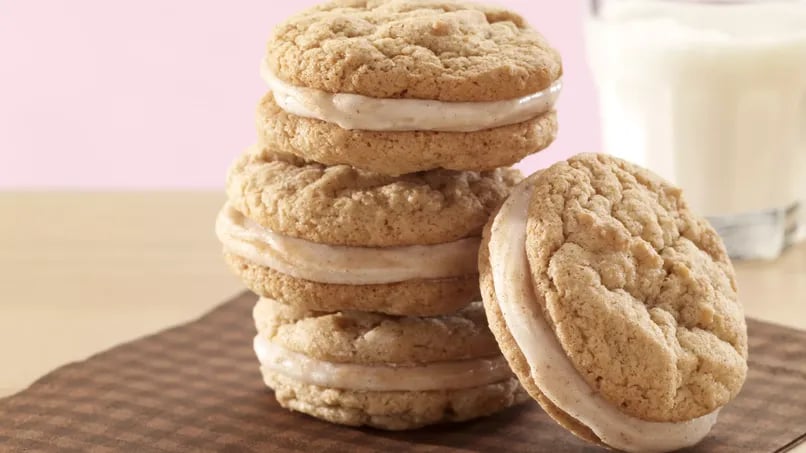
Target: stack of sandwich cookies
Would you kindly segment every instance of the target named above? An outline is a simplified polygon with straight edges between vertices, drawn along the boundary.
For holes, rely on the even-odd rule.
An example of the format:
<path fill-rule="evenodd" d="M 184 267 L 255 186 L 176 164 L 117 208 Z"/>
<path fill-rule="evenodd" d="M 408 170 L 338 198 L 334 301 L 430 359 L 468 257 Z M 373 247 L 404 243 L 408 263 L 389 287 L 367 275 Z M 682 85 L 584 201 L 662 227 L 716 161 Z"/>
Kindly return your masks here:
<path fill-rule="evenodd" d="M 461 421 L 492 414 L 528 398 L 507 365 L 487 327 L 483 309 L 478 301 L 451 315 L 430 318 L 398 317 L 360 312 L 323 313 L 310 311 L 262 298 L 253 311 L 258 332 L 255 347 L 266 384 L 275 390 L 276 397 L 282 406 L 336 423 L 357 426 L 363 425 L 392 430 L 412 429 L 436 423 Z"/>
<path fill-rule="evenodd" d="M 481 171 L 511 165 L 549 145 L 556 136 L 557 124 L 554 106 L 561 88 L 562 65 L 558 53 L 517 14 L 503 9 L 459 1 L 420 0 L 350 1 L 332 1 L 301 13 L 278 27 L 270 40 L 262 72 L 272 91 L 262 101 L 257 114 L 260 144 L 329 165 L 344 164 L 384 174 L 396 175 L 438 168 Z"/>
<path fill-rule="evenodd" d="M 294 16 L 275 30 L 260 70 L 271 90 L 260 103 L 257 115 L 258 143 L 236 160 L 227 180 L 228 201 L 217 218 L 216 231 L 231 269 L 261 298 L 253 314 L 259 331 L 254 345 L 264 379 L 283 407 L 336 423 L 398 430 L 489 415 L 523 401 L 526 394 L 512 373 L 486 324 L 478 282 L 478 252 L 485 223 L 523 177 L 509 166 L 550 145 L 557 133 L 555 103 L 560 92 L 562 68 L 559 55 L 519 16 L 509 11 L 455 0 L 334 0 Z"/>
<path fill-rule="evenodd" d="M 371 173 L 344 165 L 330 166 L 305 162 L 293 156 L 252 148 L 238 160 L 231 170 L 227 186 L 229 201 L 217 219 L 217 234 L 224 245 L 227 262 L 253 291 L 262 296 L 316 311 L 358 310 L 410 316 L 431 316 L 451 313 L 479 299 L 477 256 L 482 230 L 491 213 L 521 178 L 520 172 L 508 168 L 479 173 L 437 170 L 394 177 Z"/>
<path fill-rule="evenodd" d="M 734 273 L 722 242 L 708 223 L 690 212 L 679 190 L 647 171 L 617 159 L 599 155 L 580 155 L 534 175 L 517 186 L 486 228 L 479 258 L 483 298 L 490 326 L 511 367 L 526 390 L 558 423 L 585 440 L 615 449 L 640 452 L 663 452 L 691 446 L 705 437 L 715 423 L 720 408 L 737 395 L 747 374 L 747 334 L 742 309 L 737 297 Z"/>

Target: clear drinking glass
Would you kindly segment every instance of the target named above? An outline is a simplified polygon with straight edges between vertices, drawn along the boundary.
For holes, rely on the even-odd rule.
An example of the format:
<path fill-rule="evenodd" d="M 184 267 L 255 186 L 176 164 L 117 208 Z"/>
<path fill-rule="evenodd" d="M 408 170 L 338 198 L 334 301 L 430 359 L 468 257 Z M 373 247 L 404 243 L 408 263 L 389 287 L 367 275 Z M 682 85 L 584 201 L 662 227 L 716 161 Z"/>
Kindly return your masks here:
<path fill-rule="evenodd" d="M 688 0 L 590 0 L 586 28 L 589 60 L 599 92 L 605 152 L 645 165 L 682 187 L 693 210 L 706 215 L 722 236 L 733 258 L 774 258 L 793 243 L 806 238 L 806 34 L 806 1 L 794 0 L 700 1 Z"/>

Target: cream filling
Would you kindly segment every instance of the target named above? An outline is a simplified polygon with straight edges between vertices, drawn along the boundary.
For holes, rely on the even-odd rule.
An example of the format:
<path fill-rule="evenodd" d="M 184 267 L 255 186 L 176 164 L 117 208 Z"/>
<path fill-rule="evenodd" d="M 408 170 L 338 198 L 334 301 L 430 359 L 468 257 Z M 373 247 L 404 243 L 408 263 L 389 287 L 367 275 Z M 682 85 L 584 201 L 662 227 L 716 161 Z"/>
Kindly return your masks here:
<path fill-rule="evenodd" d="M 345 93 L 332 93 L 310 88 L 291 85 L 281 80 L 273 74 L 264 61 L 261 67 L 261 75 L 268 84 L 279 107 L 290 114 L 337 124 L 340 128 L 352 130 L 389 131 L 425 131 L 472 132 L 524 122 L 551 111 L 558 98 L 562 88 L 562 80 L 557 80 L 545 90 L 519 98 L 499 101 L 477 102 L 453 102 L 413 99 L 383 99 Z"/>
<path fill-rule="evenodd" d="M 339 246 L 316 243 L 275 233 L 252 221 L 227 204 L 219 214 L 216 223 L 216 234 L 227 251 L 257 264 L 297 278 L 323 283 L 355 285 L 385 284 L 412 280 L 450 278 L 477 274 L 477 256 L 480 238 L 468 238 L 442 244 L 418 246 L 386 247 L 382 248 Z"/>
<path fill-rule="evenodd" d="M 706 436 L 716 421 L 718 411 L 690 421 L 678 423 L 661 423 L 644 421 L 624 414 L 592 389 L 577 371 L 564 352 L 555 335 L 539 311 L 539 300 L 533 290 L 526 251 L 526 231 L 527 215 L 532 189 L 531 184 L 520 184 L 511 194 L 494 221 L 489 248 L 495 293 L 506 325 L 530 366 L 531 376 L 542 393 L 556 406 L 589 428 L 606 444 L 616 449 L 634 452 L 667 452 L 696 444 Z"/>
<path fill-rule="evenodd" d="M 336 363 L 318 360 L 297 352 L 291 351 L 271 342 L 259 334 L 254 339 L 254 349 L 262 367 L 271 371 L 311 385 L 360 391 L 411 391 L 456 390 L 477 387 L 502 381 L 511 377 L 512 373 L 503 357 L 438 362 L 417 366 L 367 365 Z"/>

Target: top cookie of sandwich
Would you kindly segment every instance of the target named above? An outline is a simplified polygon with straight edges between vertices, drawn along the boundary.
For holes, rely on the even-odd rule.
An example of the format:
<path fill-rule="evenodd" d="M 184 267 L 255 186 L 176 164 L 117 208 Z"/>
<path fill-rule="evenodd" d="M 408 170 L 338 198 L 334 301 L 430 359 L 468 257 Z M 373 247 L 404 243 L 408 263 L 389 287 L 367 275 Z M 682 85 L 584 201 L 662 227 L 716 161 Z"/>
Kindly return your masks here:
<path fill-rule="evenodd" d="M 557 164 L 537 175 L 528 215 L 526 246 L 535 292 L 543 299 L 546 318 L 571 361 L 590 386 L 629 415 L 650 421 L 682 421 L 708 414 L 737 395 L 746 377 L 747 338 L 743 312 L 738 299 L 734 271 L 720 238 L 708 222 L 691 212 L 678 189 L 652 173 L 624 161 L 604 155 L 586 153 Z"/>
<path fill-rule="evenodd" d="M 346 165 L 326 166 L 267 149 L 252 147 L 235 162 L 228 175 L 227 190 L 230 204 L 243 215 L 273 232 L 322 244 L 367 247 L 388 247 L 438 244 L 479 236 L 490 214 L 522 177 L 517 169 L 503 168 L 488 172 L 464 172 L 436 170 L 393 177 L 360 170 Z"/>
<path fill-rule="evenodd" d="M 518 15 L 508 10 L 461 1 L 440 0 L 338 0 L 325 3 L 294 16 L 276 28 L 268 44 L 267 65 L 276 76 L 289 83 L 333 93 L 351 93 L 377 98 L 403 98 L 448 101 L 494 101 L 522 97 L 546 89 L 562 75 L 560 55 Z"/>

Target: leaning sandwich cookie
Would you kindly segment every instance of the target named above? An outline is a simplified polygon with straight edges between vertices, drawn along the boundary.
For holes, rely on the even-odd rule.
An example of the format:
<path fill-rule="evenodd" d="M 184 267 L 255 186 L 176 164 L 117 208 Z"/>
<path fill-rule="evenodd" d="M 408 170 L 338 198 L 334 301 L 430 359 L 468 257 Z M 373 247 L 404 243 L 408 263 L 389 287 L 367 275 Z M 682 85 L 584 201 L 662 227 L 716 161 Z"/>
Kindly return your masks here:
<path fill-rule="evenodd" d="M 533 175 L 516 187 L 485 228 L 479 259 L 482 293 L 490 326 L 508 362 L 526 390 L 557 422 L 582 439 L 610 448 L 639 452 L 665 452 L 694 445 L 705 437 L 716 422 L 719 409 L 739 393 L 747 373 L 747 334 L 742 309 L 737 297 L 734 272 L 723 245 L 712 226 L 689 210 L 679 189 L 646 170 L 606 155 L 578 155 Z"/>
<path fill-rule="evenodd" d="M 229 201 L 218 216 L 216 232 L 224 247 L 227 262 L 252 290 L 260 295 L 313 310 L 324 311 L 354 310 L 379 312 L 396 315 L 429 316 L 451 313 L 479 298 L 477 260 L 481 231 L 490 214 L 521 178 L 518 170 L 502 169 L 484 173 L 437 170 L 392 178 L 343 165 L 328 167 L 289 155 L 254 147 L 239 158 L 229 173 L 227 188 Z"/>
<path fill-rule="evenodd" d="M 557 121 L 554 106 L 561 89 L 562 64 L 559 54 L 517 14 L 508 10 L 461 1 L 432 0 L 415 2 L 403 0 L 369 1 L 336 0 L 319 5 L 294 16 L 276 28 L 270 40 L 261 71 L 271 91 L 260 104 L 257 123 L 261 144 L 329 165 L 344 164 L 392 176 L 437 168 L 479 171 L 508 166 L 548 146 L 556 137 Z"/>
<path fill-rule="evenodd" d="M 395 317 L 372 313 L 346 312 L 332 313 L 314 312 L 262 298 L 252 311 L 258 331 L 254 344 L 265 383 L 274 390 L 276 399 L 284 407 L 335 423 L 356 426 L 368 426 L 391 430 L 411 429 L 438 423 L 463 421 L 496 413 L 528 398 L 509 368 L 488 328 L 480 302 L 473 303 L 454 314 L 435 318 Z"/>

